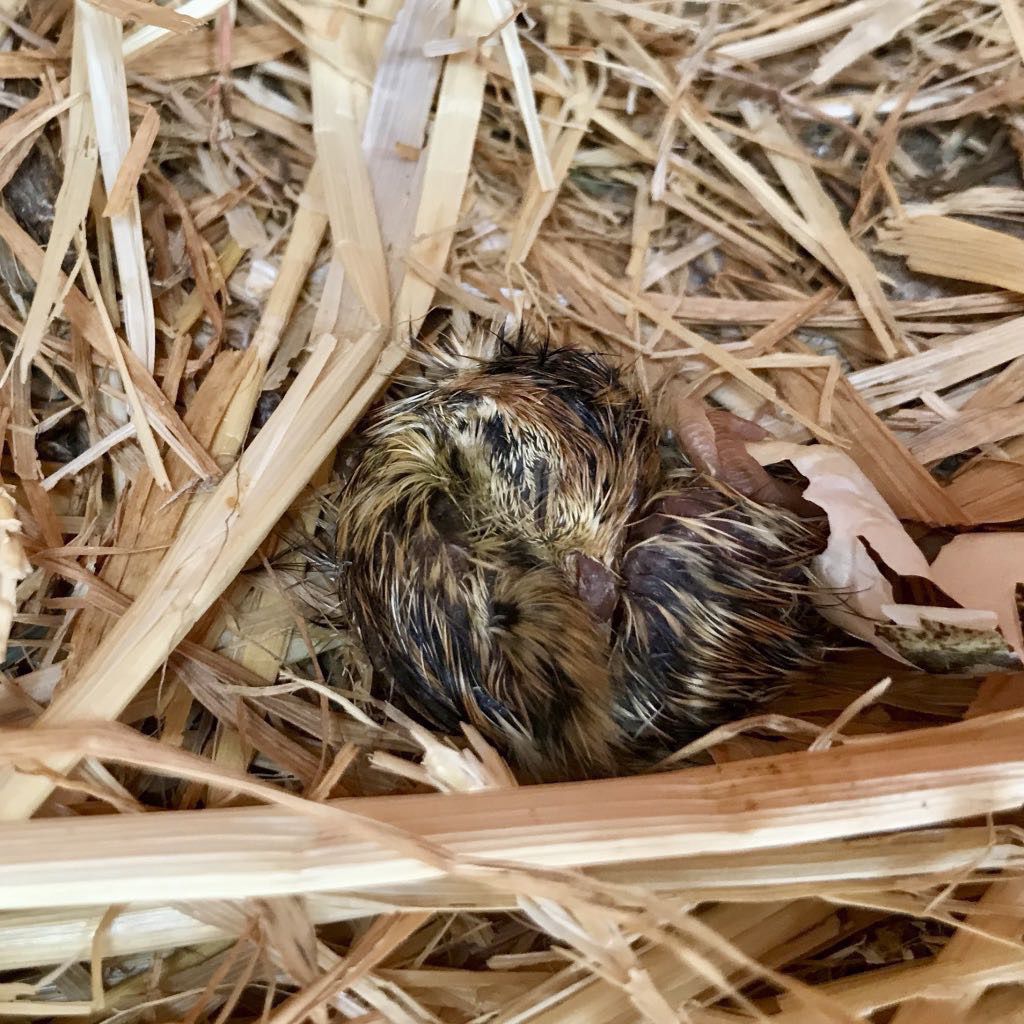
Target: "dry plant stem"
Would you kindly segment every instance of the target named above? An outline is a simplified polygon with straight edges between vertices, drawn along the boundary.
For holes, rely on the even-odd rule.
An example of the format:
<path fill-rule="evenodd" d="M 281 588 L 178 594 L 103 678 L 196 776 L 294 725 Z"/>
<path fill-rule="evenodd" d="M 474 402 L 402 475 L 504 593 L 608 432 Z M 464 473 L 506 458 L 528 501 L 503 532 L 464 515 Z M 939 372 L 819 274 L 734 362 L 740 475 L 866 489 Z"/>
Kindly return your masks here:
<path fill-rule="evenodd" d="M 806 164 L 783 155 L 769 146 L 773 144 L 783 149 L 797 150 L 794 140 L 775 117 L 747 102 L 741 109 L 747 123 L 766 144 L 766 155 L 814 232 L 815 239 L 822 244 L 849 285 L 886 358 L 896 357 L 899 349 L 906 350 L 893 314 L 882 290 L 876 271 L 867 257 L 852 240 L 843 225 L 837 209 L 811 168 Z"/>
<path fill-rule="evenodd" d="M 1019 0 L 999 0 L 1002 13 L 1021 58 L 1024 59 L 1024 12 L 1022 12 Z"/>
<path fill-rule="evenodd" d="M 99 287 L 90 264 L 82 262 L 87 294 L 95 301 L 98 317 L 108 341 L 111 357 L 120 377 L 128 399 L 128 405 L 137 436 L 151 474 L 159 487 L 170 491 L 170 482 L 160 456 L 155 439 L 137 391 L 132 381 L 121 345 L 121 341 L 114 329 L 106 308 L 102 301 Z M 80 233 L 79 240 L 80 252 L 85 253 L 85 241 Z"/>
<path fill-rule="evenodd" d="M 364 976 L 389 954 L 395 946 L 408 937 L 429 918 L 430 914 L 414 913 L 405 915 L 381 916 L 338 963 L 301 991 L 291 997 L 276 1009 L 270 1020 L 273 1024 L 299 1024 L 334 991 L 344 990 Z"/>
<path fill-rule="evenodd" d="M 838 440 L 828 431 L 821 428 L 813 419 L 786 405 L 779 397 L 775 389 L 745 367 L 744 363 L 723 348 L 710 342 L 695 332 L 677 323 L 671 316 L 638 297 L 633 296 L 632 302 L 635 309 L 658 327 L 694 349 L 763 399 L 779 405 L 822 441 L 834 443 Z M 577 277 L 581 284 L 588 288 L 603 288 L 617 297 L 613 300 L 615 306 L 619 306 L 628 299 L 628 286 L 615 281 L 588 261 L 582 252 L 575 254 L 576 262 L 555 250 L 553 246 L 542 246 L 538 244 L 536 248 L 561 265 L 567 273 Z"/>
<path fill-rule="evenodd" d="M 0 660 L 6 659 L 8 642 L 11 627 L 16 610 L 17 590 L 18 584 L 30 571 L 21 542 L 21 523 L 17 517 L 15 504 L 5 487 L 0 482 Z"/>
<path fill-rule="evenodd" d="M 921 431 L 908 445 L 910 451 L 921 464 L 931 464 L 952 455 L 988 444 L 1024 434 L 1024 411 L 1018 404 L 1002 408 L 969 410 L 929 429 Z"/>
<path fill-rule="evenodd" d="M 1024 292 L 1024 272 L 1020 269 L 1024 254 L 1024 241 L 1009 234 L 946 217 L 934 216 L 914 216 L 899 223 L 883 237 L 882 250 L 906 256 L 910 267 L 919 272 L 991 285 L 1019 293 Z"/>
<path fill-rule="evenodd" d="M 116 718 L 136 692 L 187 633 L 199 614 L 213 602 L 239 570 L 341 435 L 322 435 L 314 448 L 300 442 L 324 420 L 324 406 L 334 395 L 349 398 L 356 382 L 370 372 L 374 354 L 366 342 L 350 351 L 350 358 L 335 355 L 333 342 L 324 340 L 278 410 L 276 424 L 268 424 L 213 494 L 201 496 L 181 527 L 175 543 L 128 612 L 111 627 L 92 656 L 81 667 L 73 685 L 55 698 L 39 721 L 54 724 L 93 718 Z M 5 775 L 0 778 L 0 817 L 11 819 L 32 814 L 53 787 L 49 780 Z M 57 771 L 66 772 L 76 761 L 65 754 L 48 763 Z M 304 429 L 295 422 L 301 402 L 307 400 L 310 428 Z M 325 373 L 318 392 L 313 390 L 317 373 L 334 354 L 333 373 Z M 279 440 L 271 426 L 283 426 L 287 436 Z"/>
<path fill-rule="evenodd" d="M 848 383 L 858 391 L 875 412 L 883 412 L 917 399 L 926 391 L 942 391 L 1024 355 L 1024 317 L 1015 317 L 1007 321 L 936 345 L 928 351 L 853 372 L 847 378 Z"/>
<path fill-rule="evenodd" d="M 541 125 L 537 112 L 529 70 L 515 23 L 515 11 L 510 0 L 489 0 L 490 8 L 500 26 L 500 36 L 510 68 L 519 109 L 529 142 L 540 189 L 545 192 L 553 190 L 556 184 Z"/>
<path fill-rule="evenodd" d="M 149 815 L 36 821 L 7 827 L 0 855 L 0 905 L 6 908 L 137 901 L 160 890 L 199 899 L 363 888 L 436 877 L 440 870 L 414 854 L 388 849 L 396 830 L 443 846 L 454 862 L 478 859 L 552 867 L 582 866 L 769 847 L 926 826 L 1015 807 L 1024 799 L 1024 712 L 993 715 L 950 726 L 866 739 L 824 752 L 804 752 L 654 776 L 544 787 L 542 802 L 538 788 L 456 795 L 367 798 L 334 803 L 340 812 L 354 812 L 362 835 L 374 834 L 373 822 L 386 827 L 376 842 L 345 837 L 347 814 L 340 813 L 335 828 L 327 828 L 324 806 L 299 804 L 311 818 L 272 808 L 240 808 Z M 94 742 L 88 729 L 69 727 L 0 733 L 0 757 L 20 763 L 46 758 L 57 748 L 70 763 L 86 751 L 117 760 L 119 755 L 110 735 Z M 294 799 L 263 788 L 264 797 L 293 806 Z M 150 857 L 154 850 L 162 852 L 157 876 Z M 211 873 L 211 866 L 227 862 L 232 871 Z"/>
<path fill-rule="evenodd" d="M 66 148 L 68 156 L 60 189 L 54 205 L 54 217 L 47 248 L 38 270 L 29 269 L 36 281 L 36 289 L 16 350 L 19 354 L 8 369 L 9 373 L 17 360 L 20 364 L 18 370 L 23 381 L 28 379 L 29 369 L 39 350 L 63 285 L 61 262 L 88 210 L 99 159 L 91 111 L 91 102 L 85 93 L 87 86 L 85 59 L 82 42 L 78 41 L 74 48 L 70 82 L 72 98 L 77 97 L 66 122 Z"/>
<path fill-rule="evenodd" d="M 160 563 L 167 545 L 171 542 L 188 510 L 187 504 L 181 499 L 169 502 L 167 494 L 159 489 L 149 474 L 140 474 L 132 484 L 123 502 L 124 511 L 117 536 L 117 544 L 131 553 L 115 555 L 107 559 L 101 572 L 100 579 L 127 598 L 136 598 Z M 226 414 L 225 407 L 249 377 L 253 356 L 227 351 L 218 356 L 199 389 L 188 411 L 188 425 L 200 443 L 207 447 L 213 447 Z M 93 597 L 94 607 L 85 609 L 76 625 L 74 636 L 75 643 L 72 665 L 81 665 L 95 649 L 110 626 L 110 618 L 98 598 Z M 170 466 L 170 484 L 175 491 L 187 486 L 190 478 L 182 465 Z"/>
<path fill-rule="evenodd" d="M 434 279 L 446 265 L 466 189 L 483 103 L 487 74 L 472 54 L 458 54 L 448 60 L 441 82 L 424 171 L 424 187 L 406 259 L 409 269 L 399 289 L 395 305 L 395 322 L 411 332 L 417 330 L 434 297 Z M 454 28 L 456 33 L 471 36 L 484 34 L 492 25 L 486 0 L 460 0 Z"/>
<path fill-rule="evenodd" d="M 877 488 L 898 516 L 916 521 L 946 525 L 964 525 L 969 519 L 947 489 L 943 489 L 872 410 L 859 392 L 844 378 L 839 381 L 834 395 L 831 427 L 846 441 L 849 454 Z M 825 375 L 819 371 L 804 371 L 804 373 L 779 375 L 780 387 L 794 405 L 815 411 L 819 408 Z"/>
<path fill-rule="evenodd" d="M 807 300 L 754 300 L 700 295 L 668 296 L 651 293 L 649 300 L 672 310 L 675 317 L 684 322 L 717 324 L 767 324 L 798 314 Z M 947 298 L 916 300 L 894 300 L 891 304 L 897 319 L 918 319 L 932 317 L 972 317 L 976 314 L 1019 314 L 1023 305 L 1011 294 L 1004 292 L 992 292 L 962 297 L 956 304 Z M 806 325 L 818 328 L 855 327 L 864 319 L 858 306 L 850 300 L 832 299 L 822 311 L 809 317 Z M 939 334 L 953 328 L 951 324 L 942 327 Z"/>
<path fill-rule="evenodd" d="M 151 23 L 141 23 L 132 32 L 125 37 L 123 45 L 123 52 L 126 59 L 131 58 L 171 35 L 171 28 Z M 217 12 L 226 6 L 232 0 L 186 0 L 175 12 L 179 17 L 188 18 L 200 23 L 210 20 Z"/>
<path fill-rule="evenodd" d="M 992 962 L 1013 964 L 1021 959 L 1020 951 L 998 943 L 999 938 L 1018 944 L 1024 934 L 1024 880 L 1005 876 L 992 882 L 977 904 L 977 912 L 967 916 L 965 922 L 978 930 L 974 931 L 961 927 L 937 955 L 938 967 L 951 964 L 968 971 L 972 965 L 986 966 Z M 974 989 L 957 1000 L 936 1001 L 927 999 L 915 999 L 905 1002 L 896 1012 L 892 1024 L 955 1024 L 971 1010 L 982 992 Z M 992 680 L 983 684 L 967 712 L 965 718 L 982 715 L 1008 703 L 1020 706 L 1022 691 L 1010 679 L 1003 686 Z"/>
<path fill-rule="evenodd" d="M 590 876 L 619 886 L 641 886 L 695 904 L 706 901 L 755 902 L 784 897 L 793 899 L 843 891 L 847 893 L 902 887 L 925 888 L 965 877 L 966 872 L 1021 867 L 1021 850 L 1009 842 L 995 841 L 990 829 L 978 827 L 933 830 L 910 834 L 842 840 L 789 848 L 604 865 L 589 870 Z M 451 877 L 397 886 L 368 888 L 362 896 L 311 893 L 303 899 L 314 922 L 323 923 L 375 915 L 383 908 L 408 910 L 454 906 L 483 911 L 514 910 L 517 895 L 491 885 Z M 15 970 L 41 963 L 56 963 L 84 956 L 103 910 L 87 908 L 56 908 L 8 912 L 0 916 L 0 970 Z M 236 937 L 240 932 L 207 924 L 175 906 L 130 905 L 110 925 L 106 939 L 110 955 L 127 955 Z"/>
<path fill-rule="evenodd" d="M 390 296 L 381 227 L 362 143 L 363 126 L 369 101 L 368 90 L 353 78 L 336 70 L 338 66 L 366 69 L 368 62 L 364 35 L 357 29 L 358 19 L 355 14 L 341 11 L 329 16 L 314 12 L 310 19 L 321 35 L 331 39 L 336 64 L 311 53 L 310 68 L 314 114 L 314 135 L 321 158 L 340 173 L 327 174 L 324 179 L 325 195 L 337 254 L 371 322 L 384 326 L 389 318 Z"/>
<path fill-rule="evenodd" d="M 972 524 L 1008 523 L 1024 518 L 1024 468 L 1014 463 L 985 460 L 977 462 L 948 486 L 947 491 L 951 498 L 958 503 Z"/>
<path fill-rule="evenodd" d="M 855 25 L 866 16 L 878 9 L 878 0 L 856 0 L 851 3 L 841 5 L 823 14 L 799 21 L 795 24 L 778 30 L 721 46 L 716 52 L 730 58 L 740 60 L 756 60 L 791 52 L 813 43 L 824 40 L 841 31 Z"/>
<path fill-rule="evenodd" d="M 102 11 L 84 0 L 76 0 L 76 26 L 81 33 L 88 71 L 90 95 L 101 168 L 108 196 L 112 191 L 131 144 L 127 90 L 122 52 L 121 23 L 114 15 Z M 137 190 L 128 197 L 127 210 L 111 215 L 110 220 L 122 297 L 126 335 L 133 351 L 148 370 L 152 371 L 155 357 L 155 326 L 152 294 L 141 227 L 141 213 Z"/>
<path fill-rule="evenodd" d="M 886 968 L 863 975 L 825 984 L 818 988 L 821 993 L 846 1010 L 853 1020 L 859 1020 L 883 1008 L 919 999 L 955 1006 L 958 999 L 968 1001 L 991 986 L 1020 983 L 1024 978 L 1024 959 L 1018 951 L 1006 951 L 1004 947 L 999 953 L 963 964 L 938 958 L 931 962 L 926 961 Z M 784 1011 L 772 1019 L 779 1024 L 818 1024 L 821 1018 L 813 1012 L 796 1006 L 795 1000 L 783 999 Z M 964 1019 L 963 1014 L 950 1018 L 958 1024 Z"/>

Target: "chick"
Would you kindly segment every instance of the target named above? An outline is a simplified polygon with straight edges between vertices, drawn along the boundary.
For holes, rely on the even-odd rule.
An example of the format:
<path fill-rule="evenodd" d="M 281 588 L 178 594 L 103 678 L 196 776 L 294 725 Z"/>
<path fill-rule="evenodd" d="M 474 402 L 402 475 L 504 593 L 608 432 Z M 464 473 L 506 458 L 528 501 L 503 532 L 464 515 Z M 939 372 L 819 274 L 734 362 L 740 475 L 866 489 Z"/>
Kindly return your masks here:
<path fill-rule="evenodd" d="M 612 718 L 610 637 L 599 621 L 612 613 L 609 584 L 628 527 L 656 470 L 654 436 L 643 404 L 608 364 L 592 353 L 539 346 L 480 331 L 460 344 L 450 341 L 428 354 L 424 374 L 406 385 L 412 394 L 383 408 L 364 434 L 364 447 L 342 497 L 337 547 L 348 568 L 341 583 L 372 662 L 405 703 L 436 727 L 453 732 L 466 719 L 537 776 L 569 776 L 613 770 L 616 730 Z"/>
<path fill-rule="evenodd" d="M 605 775 L 659 755 L 774 689 L 813 649 L 809 610 L 802 586 L 815 537 L 794 517 L 710 488 L 691 468 L 673 472 L 662 464 L 659 432 L 643 399 L 602 356 L 479 329 L 466 339 L 447 338 L 421 357 L 420 373 L 405 383 L 406 396 L 385 404 L 371 421 L 341 499 L 337 541 L 344 598 L 387 694 L 433 728 L 452 733 L 468 720 L 532 778 L 549 779 Z"/>

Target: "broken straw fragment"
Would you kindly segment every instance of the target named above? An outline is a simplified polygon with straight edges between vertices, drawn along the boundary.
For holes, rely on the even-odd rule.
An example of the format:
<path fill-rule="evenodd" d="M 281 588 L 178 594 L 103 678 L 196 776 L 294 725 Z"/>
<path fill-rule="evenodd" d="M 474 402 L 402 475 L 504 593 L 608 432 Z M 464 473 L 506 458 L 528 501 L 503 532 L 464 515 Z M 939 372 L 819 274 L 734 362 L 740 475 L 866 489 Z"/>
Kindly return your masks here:
<path fill-rule="evenodd" d="M 15 503 L 0 483 L 0 659 L 6 659 L 8 641 L 15 611 L 18 583 L 27 576 L 31 569 L 20 540 L 21 524 L 16 516 Z"/>

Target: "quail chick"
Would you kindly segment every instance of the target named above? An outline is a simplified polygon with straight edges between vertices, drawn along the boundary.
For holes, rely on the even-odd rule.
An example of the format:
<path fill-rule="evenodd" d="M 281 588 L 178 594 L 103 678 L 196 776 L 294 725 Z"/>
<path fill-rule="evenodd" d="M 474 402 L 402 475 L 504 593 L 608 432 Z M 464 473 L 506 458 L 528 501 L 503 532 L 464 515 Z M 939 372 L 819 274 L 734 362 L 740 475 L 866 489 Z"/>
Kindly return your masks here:
<path fill-rule="evenodd" d="M 406 396 L 384 404 L 370 423 L 341 498 L 337 539 L 341 590 L 385 693 L 431 727 L 454 734 L 468 720 L 529 776 L 544 780 L 613 774 L 652 760 L 776 690 L 789 671 L 814 654 L 812 614 L 805 592 L 807 564 L 820 539 L 795 516 L 718 490 L 691 468 L 669 469 L 659 452 L 660 434 L 640 393 L 600 354 L 479 330 L 466 339 L 447 338 L 422 355 L 420 373 L 404 384 Z"/>

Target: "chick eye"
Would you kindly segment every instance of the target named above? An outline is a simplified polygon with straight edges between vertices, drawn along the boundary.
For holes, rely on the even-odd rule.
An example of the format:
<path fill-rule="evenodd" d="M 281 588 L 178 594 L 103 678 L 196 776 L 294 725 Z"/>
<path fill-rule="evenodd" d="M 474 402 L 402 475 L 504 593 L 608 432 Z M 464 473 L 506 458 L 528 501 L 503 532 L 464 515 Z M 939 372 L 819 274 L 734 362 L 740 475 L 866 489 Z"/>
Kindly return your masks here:
<path fill-rule="evenodd" d="M 498 629 L 511 630 L 515 628 L 521 618 L 520 609 L 516 603 L 504 601 L 496 601 L 492 604 L 489 624 L 493 628 Z"/>
<path fill-rule="evenodd" d="M 464 513 L 456 504 L 449 494 L 443 491 L 436 491 L 430 498 L 427 515 L 431 523 L 437 531 L 446 541 L 458 543 L 465 542 L 468 531 L 468 524 Z"/>

